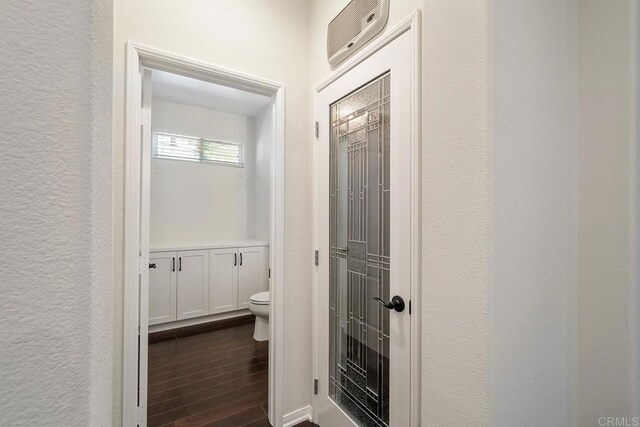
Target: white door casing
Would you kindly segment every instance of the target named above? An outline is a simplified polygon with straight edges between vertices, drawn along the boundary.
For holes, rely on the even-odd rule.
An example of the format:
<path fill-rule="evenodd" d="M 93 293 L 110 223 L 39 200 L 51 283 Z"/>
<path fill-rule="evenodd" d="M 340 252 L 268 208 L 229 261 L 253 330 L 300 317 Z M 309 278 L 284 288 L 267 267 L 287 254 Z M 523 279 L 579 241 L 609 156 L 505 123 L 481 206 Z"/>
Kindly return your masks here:
<path fill-rule="evenodd" d="M 389 426 L 419 426 L 420 332 L 420 178 L 420 139 L 419 74 L 420 12 L 417 11 L 385 36 L 348 62 L 317 88 L 314 105 L 319 135 L 314 151 L 314 246 L 319 252 L 319 262 L 315 277 L 314 332 L 314 348 L 316 376 L 319 383 L 314 409 L 316 421 L 321 425 L 349 426 L 357 423 L 329 397 L 329 268 L 330 264 L 329 241 L 330 230 L 329 217 L 329 144 L 331 136 L 330 106 L 385 73 L 390 72 L 390 194 L 390 282 L 389 296 L 401 295 L 407 304 L 404 312 L 389 311 L 390 338 Z"/>
<path fill-rule="evenodd" d="M 151 140 L 152 88 L 152 70 L 145 68 L 141 68 L 142 85 L 141 110 L 141 120 L 142 130 L 140 134 L 140 165 L 141 169 L 140 182 L 140 195 L 139 224 L 150 224 L 150 175 L 151 153 L 152 149 Z M 149 313 L 149 236 L 150 232 L 148 227 L 142 227 L 140 231 L 139 274 L 139 313 Z M 139 400 L 138 421 L 139 427 L 146 427 L 148 367 L 144 362 L 139 370 L 138 402 Z M 139 359 L 146 361 L 148 356 L 148 330 L 149 322 L 148 315 L 139 316 L 138 343 Z"/>
<path fill-rule="evenodd" d="M 174 53 L 128 41 L 127 54 L 125 96 L 126 100 L 125 123 L 124 282 L 123 364 L 122 381 L 122 424 L 127 427 L 146 426 L 147 382 L 148 279 L 149 247 L 148 243 L 150 154 L 151 148 L 150 128 L 145 129 L 145 123 L 150 124 L 150 102 L 143 104 L 143 97 L 151 99 L 150 73 L 143 79 L 143 67 L 171 72 L 271 97 L 272 131 L 270 185 L 270 250 L 271 284 L 270 288 L 269 395 L 268 408 L 269 420 L 274 427 L 282 427 L 284 420 L 284 257 L 285 147 L 285 86 L 281 83 L 239 72 Z M 150 137 L 141 138 L 141 130 Z"/>

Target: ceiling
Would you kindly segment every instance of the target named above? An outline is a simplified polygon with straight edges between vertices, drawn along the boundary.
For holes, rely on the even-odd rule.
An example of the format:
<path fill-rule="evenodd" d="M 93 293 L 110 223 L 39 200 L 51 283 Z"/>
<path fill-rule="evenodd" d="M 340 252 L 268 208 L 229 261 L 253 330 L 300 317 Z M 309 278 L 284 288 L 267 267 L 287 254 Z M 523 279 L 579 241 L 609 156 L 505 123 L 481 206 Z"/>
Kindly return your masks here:
<path fill-rule="evenodd" d="M 152 85 L 153 97 L 164 100 L 247 116 L 255 116 L 266 106 L 271 102 L 269 97 L 248 92 L 163 71 L 152 70 Z"/>

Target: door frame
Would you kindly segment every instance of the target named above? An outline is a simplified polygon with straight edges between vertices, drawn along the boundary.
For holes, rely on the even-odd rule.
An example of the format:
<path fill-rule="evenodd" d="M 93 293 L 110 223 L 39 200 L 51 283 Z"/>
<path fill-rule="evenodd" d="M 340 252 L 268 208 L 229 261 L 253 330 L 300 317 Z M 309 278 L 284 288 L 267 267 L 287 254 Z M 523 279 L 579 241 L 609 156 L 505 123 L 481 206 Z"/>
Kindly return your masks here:
<path fill-rule="evenodd" d="M 422 303 L 422 275 L 421 271 L 422 255 L 422 195 L 421 191 L 422 179 L 422 154 L 421 145 L 422 123 L 421 52 L 422 48 L 421 29 L 422 18 L 420 8 L 415 11 L 381 37 L 356 54 L 314 87 L 313 98 L 314 117 L 318 116 L 317 107 L 318 93 L 406 32 L 411 34 L 411 56 L 410 60 L 411 74 L 411 112 L 410 116 L 411 126 L 411 197 L 411 229 L 413 230 L 411 244 L 411 346 L 410 350 L 411 360 L 411 382 L 410 386 L 411 402 L 411 426 L 420 426 L 421 402 L 421 378 L 422 372 L 421 355 L 422 337 L 421 333 L 422 319 L 421 309 Z M 317 355 L 319 351 L 317 318 L 318 312 L 318 282 L 316 265 L 313 276 L 313 357 L 314 377 L 317 378 L 318 368 L 318 360 Z M 315 159 L 317 155 L 317 146 L 314 144 L 313 179 L 313 205 L 317 206 L 316 174 L 317 166 Z M 317 248 L 318 235 L 317 224 L 318 211 L 316 207 L 313 208 L 313 232 L 314 248 Z M 313 419 L 317 422 L 317 394 L 313 400 Z"/>
<path fill-rule="evenodd" d="M 270 248 L 269 252 L 271 273 L 270 286 L 269 398 L 269 420 L 276 427 L 282 426 L 284 394 L 284 234 L 285 168 L 285 88 L 284 84 L 210 64 L 201 61 L 129 41 L 127 45 L 126 79 L 125 144 L 124 291 L 123 362 L 122 409 L 123 427 L 137 426 L 141 421 L 146 426 L 146 402 L 138 407 L 138 379 L 141 371 L 147 372 L 146 349 L 146 338 L 148 330 L 148 312 L 140 309 L 141 304 L 145 307 L 147 298 L 141 297 L 138 284 L 141 271 L 148 263 L 149 250 L 140 244 L 140 236 L 144 228 L 139 219 L 145 208 L 143 203 L 146 189 L 141 187 L 141 160 L 143 146 L 140 140 L 140 129 L 143 121 L 142 102 L 142 82 L 141 67 L 170 72 L 271 97 L 272 115 L 272 129 L 270 203 Z M 144 338 L 144 351 L 138 351 L 138 329 Z M 139 366 L 138 361 L 141 354 L 143 360 Z"/>

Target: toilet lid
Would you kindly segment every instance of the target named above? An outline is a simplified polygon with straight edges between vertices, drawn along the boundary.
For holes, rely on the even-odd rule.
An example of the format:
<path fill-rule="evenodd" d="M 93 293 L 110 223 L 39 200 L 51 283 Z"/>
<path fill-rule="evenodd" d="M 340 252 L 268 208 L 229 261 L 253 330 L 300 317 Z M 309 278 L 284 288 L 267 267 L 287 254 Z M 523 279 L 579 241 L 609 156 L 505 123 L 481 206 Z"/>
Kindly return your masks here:
<path fill-rule="evenodd" d="M 269 302 L 269 291 L 263 291 L 265 292 L 260 292 L 255 294 L 250 297 L 250 301 L 253 303 L 258 304 L 268 304 Z"/>

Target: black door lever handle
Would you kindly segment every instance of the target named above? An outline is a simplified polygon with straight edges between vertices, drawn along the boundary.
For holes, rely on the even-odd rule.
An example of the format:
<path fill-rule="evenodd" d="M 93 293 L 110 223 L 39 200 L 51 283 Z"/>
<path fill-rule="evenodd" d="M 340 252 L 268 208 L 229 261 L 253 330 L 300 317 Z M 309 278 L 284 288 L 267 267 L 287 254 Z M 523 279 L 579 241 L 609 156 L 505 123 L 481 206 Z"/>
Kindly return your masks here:
<path fill-rule="evenodd" d="M 373 299 L 378 301 L 382 306 L 388 309 L 393 309 L 398 312 L 400 312 L 404 311 L 405 307 L 405 303 L 402 297 L 401 297 L 397 295 L 392 298 L 391 302 L 387 303 L 386 303 L 381 299 L 377 297 L 373 298 Z"/>
<path fill-rule="evenodd" d="M 156 263 L 150 263 L 149 266 L 150 269 L 155 269 L 156 267 Z"/>

